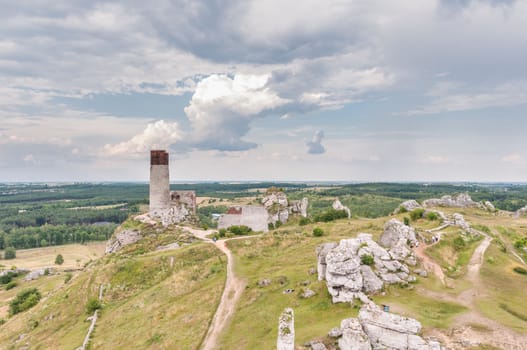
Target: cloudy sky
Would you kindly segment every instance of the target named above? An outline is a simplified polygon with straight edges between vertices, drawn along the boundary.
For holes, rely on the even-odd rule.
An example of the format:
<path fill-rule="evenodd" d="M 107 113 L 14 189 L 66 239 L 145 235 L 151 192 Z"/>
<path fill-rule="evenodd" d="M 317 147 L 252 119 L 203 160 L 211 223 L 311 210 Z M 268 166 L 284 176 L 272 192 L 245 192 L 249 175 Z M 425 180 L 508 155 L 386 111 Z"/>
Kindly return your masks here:
<path fill-rule="evenodd" d="M 527 0 L 434 0 L 236 1 L 226 0 L 136 1 L 0 0 L 0 181 L 147 181 L 149 149 L 165 148 L 171 151 L 172 181 L 207 180 L 466 181 L 527 181 Z"/>

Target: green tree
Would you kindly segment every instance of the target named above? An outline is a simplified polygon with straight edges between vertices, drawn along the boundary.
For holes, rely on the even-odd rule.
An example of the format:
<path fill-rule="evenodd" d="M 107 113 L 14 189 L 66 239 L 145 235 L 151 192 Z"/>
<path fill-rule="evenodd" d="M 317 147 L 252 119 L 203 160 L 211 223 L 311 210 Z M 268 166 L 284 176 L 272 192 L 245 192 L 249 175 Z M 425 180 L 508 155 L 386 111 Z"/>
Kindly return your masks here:
<path fill-rule="evenodd" d="M 9 259 L 15 259 L 16 257 L 16 252 L 15 248 L 11 247 L 9 247 L 5 249 L 4 254 L 4 259 L 8 260 Z"/>
<path fill-rule="evenodd" d="M 60 254 L 59 253 L 56 257 L 55 262 L 55 264 L 60 265 L 62 265 L 64 262 L 63 256 Z"/>
<path fill-rule="evenodd" d="M 41 295 L 39 291 L 35 288 L 29 288 L 31 289 L 26 289 L 17 294 L 17 296 L 10 302 L 9 309 L 9 313 L 11 316 L 29 309 L 37 304 L 41 300 Z"/>

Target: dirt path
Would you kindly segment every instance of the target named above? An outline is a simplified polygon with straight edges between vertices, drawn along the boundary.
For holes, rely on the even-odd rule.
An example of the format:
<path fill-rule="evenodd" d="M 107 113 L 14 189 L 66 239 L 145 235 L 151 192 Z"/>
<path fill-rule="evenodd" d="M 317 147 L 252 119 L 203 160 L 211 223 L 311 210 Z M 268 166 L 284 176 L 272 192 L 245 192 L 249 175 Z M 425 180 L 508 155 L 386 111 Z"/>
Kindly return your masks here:
<path fill-rule="evenodd" d="M 184 227 L 184 229 L 207 242 L 213 244 L 227 256 L 227 275 L 223 292 L 217 309 L 215 313 L 206 335 L 201 345 L 201 350 L 211 350 L 216 348 L 219 337 L 221 333 L 226 327 L 235 311 L 239 300 L 247 284 L 235 275 L 234 268 L 234 263 L 231 251 L 227 246 L 226 242 L 231 240 L 250 239 L 261 235 L 237 237 L 215 242 L 205 236 L 207 236 L 216 231 L 212 230 L 206 231 Z"/>
<path fill-rule="evenodd" d="M 429 245 L 425 245 L 424 243 L 420 244 L 414 251 L 417 257 L 421 260 L 426 271 L 431 272 L 437 277 L 438 277 L 441 282 L 443 286 L 446 286 L 446 279 L 442 269 L 436 262 L 426 255 L 425 251 L 427 248 L 439 243 L 442 235 L 438 235 L 438 241 Z"/>

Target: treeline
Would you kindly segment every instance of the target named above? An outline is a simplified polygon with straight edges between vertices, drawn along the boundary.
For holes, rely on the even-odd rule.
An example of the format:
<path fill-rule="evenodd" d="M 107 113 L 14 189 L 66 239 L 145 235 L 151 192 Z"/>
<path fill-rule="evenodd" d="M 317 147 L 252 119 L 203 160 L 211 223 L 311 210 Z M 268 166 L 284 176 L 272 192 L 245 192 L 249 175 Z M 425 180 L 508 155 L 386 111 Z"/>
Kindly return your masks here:
<path fill-rule="evenodd" d="M 0 231 L 0 249 L 4 249 L 7 247 L 13 247 L 17 249 L 24 249 L 42 247 L 74 243 L 85 243 L 89 241 L 99 241 L 109 239 L 118 224 L 106 224 L 104 225 L 46 225 L 35 227 L 13 228 L 8 232 Z"/>

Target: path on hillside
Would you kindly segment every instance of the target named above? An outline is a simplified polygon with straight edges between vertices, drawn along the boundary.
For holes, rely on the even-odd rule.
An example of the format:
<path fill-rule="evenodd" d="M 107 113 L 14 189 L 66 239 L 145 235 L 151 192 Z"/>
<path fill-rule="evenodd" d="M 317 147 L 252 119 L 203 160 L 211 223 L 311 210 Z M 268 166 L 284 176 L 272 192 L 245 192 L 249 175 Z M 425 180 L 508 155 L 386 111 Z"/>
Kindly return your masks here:
<path fill-rule="evenodd" d="M 439 278 L 443 286 L 446 286 L 446 281 L 445 276 L 442 269 L 439 264 L 438 264 L 427 255 L 426 255 L 425 251 L 427 248 L 439 243 L 442 234 L 438 234 L 438 240 L 432 244 L 426 245 L 423 243 L 414 249 L 416 256 L 421 260 L 426 271 L 433 272 L 434 275 Z"/>
<path fill-rule="evenodd" d="M 214 230 L 201 230 L 184 227 L 182 228 L 193 234 L 206 242 L 213 244 L 227 256 L 227 274 L 224 289 L 218 306 L 205 337 L 201 345 L 201 350 L 212 350 L 217 348 L 217 344 L 220 334 L 224 330 L 235 311 L 239 300 L 247 284 L 235 275 L 234 268 L 234 262 L 232 254 L 226 243 L 227 241 L 234 240 L 247 239 L 261 236 L 261 235 L 237 237 L 218 241 L 215 242 L 206 237 L 215 232 Z"/>

